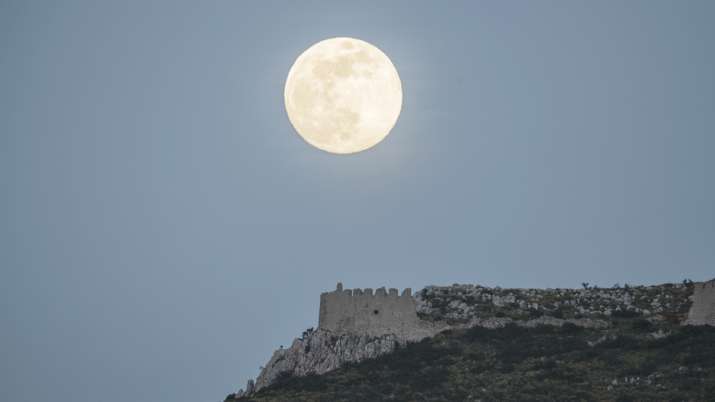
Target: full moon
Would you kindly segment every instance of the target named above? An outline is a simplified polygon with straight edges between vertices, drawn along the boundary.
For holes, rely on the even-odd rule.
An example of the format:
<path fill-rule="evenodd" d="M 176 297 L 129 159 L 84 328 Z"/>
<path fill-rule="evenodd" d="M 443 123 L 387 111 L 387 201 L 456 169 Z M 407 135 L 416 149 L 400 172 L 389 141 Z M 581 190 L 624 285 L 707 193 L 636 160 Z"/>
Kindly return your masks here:
<path fill-rule="evenodd" d="M 289 71 L 284 90 L 285 106 L 290 122 L 301 137 L 310 144 L 325 151 L 338 154 L 356 153 L 374 146 L 386 137 L 397 121 L 402 106 L 402 90 L 400 78 L 395 67 L 390 60 L 381 50 L 367 42 L 353 38 L 341 37 L 323 40 L 311 46 L 298 57 Z"/>

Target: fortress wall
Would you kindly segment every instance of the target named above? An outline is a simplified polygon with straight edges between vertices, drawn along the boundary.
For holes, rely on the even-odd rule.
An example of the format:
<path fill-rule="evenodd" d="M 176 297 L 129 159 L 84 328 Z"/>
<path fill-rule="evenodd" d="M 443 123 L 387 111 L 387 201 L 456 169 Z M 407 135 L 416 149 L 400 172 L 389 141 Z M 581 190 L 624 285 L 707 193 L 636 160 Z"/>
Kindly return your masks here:
<path fill-rule="evenodd" d="M 420 327 L 416 311 L 416 304 L 414 299 L 411 295 L 411 289 L 406 289 L 400 296 L 397 289 L 387 290 L 383 288 L 376 289 L 374 293 L 370 288 L 365 289 L 343 290 L 339 283 L 337 289 L 332 292 L 321 293 L 320 301 L 319 328 L 341 333 L 365 334 L 372 336 L 379 336 L 387 334 L 410 334 Z"/>
<path fill-rule="evenodd" d="M 685 323 L 688 325 L 708 325 L 715 326 L 715 280 L 707 282 L 694 284 L 693 294 L 691 297 L 693 302 L 689 312 L 688 317 Z"/>
<path fill-rule="evenodd" d="M 337 333 L 345 333 L 361 335 L 378 336 L 393 334 L 403 339 L 417 339 L 435 333 L 438 329 L 433 322 L 423 321 L 417 317 L 417 302 L 412 296 L 411 289 L 407 288 L 401 294 L 394 288 L 388 290 L 383 287 L 375 290 L 370 288 L 362 289 L 343 289 L 342 284 L 339 283 L 335 291 L 322 293 L 320 297 L 320 308 L 318 328 Z M 715 325 L 715 280 L 706 282 L 693 284 L 692 303 L 684 324 L 689 325 Z M 625 302 L 630 305 L 630 301 Z"/>

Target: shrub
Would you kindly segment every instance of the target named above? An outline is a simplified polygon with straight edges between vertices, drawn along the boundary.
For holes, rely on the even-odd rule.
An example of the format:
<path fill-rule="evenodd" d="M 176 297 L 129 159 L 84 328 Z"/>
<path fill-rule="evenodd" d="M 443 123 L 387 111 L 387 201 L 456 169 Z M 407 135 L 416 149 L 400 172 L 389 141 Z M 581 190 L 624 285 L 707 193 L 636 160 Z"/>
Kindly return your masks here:
<path fill-rule="evenodd" d="M 653 324 L 649 321 L 641 318 L 642 319 L 636 319 L 631 322 L 631 327 L 633 330 L 640 331 L 650 331 L 654 328 Z"/>
<path fill-rule="evenodd" d="M 633 318 L 641 316 L 641 313 L 637 312 L 633 310 L 616 310 L 612 312 L 612 316 L 616 318 Z"/>

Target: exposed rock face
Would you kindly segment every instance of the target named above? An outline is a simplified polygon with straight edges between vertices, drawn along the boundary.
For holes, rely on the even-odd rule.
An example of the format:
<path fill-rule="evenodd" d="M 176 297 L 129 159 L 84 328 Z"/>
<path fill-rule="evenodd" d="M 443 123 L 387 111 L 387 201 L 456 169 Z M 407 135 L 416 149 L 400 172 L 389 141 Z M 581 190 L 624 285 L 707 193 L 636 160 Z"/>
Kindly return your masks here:
<path fill-rule="evenodd" d="M 476 327 L 480 327 L 489 329 L 502 328 L 510 324 L 513 324 L 522 327 L 532 328 L 543 325 L 562 327 L 566 324 L 571 324 L 576 326 L 585 328 L 602 329 L 609 327 L 609 323 L 604 320 L 587 318 L 573 319 L 565 319 L 543 316 L 538 318 L 526 320 L 515 320 L 511 318 L 474 318 L 466 323 L 453 325 L 449 327 L 459 329 Z"/>
<path fill-rule="evenodd" d="M 386 335 L 375 337 L 364 335 L 338 334 L 320 329 L 316 331 L 307 331 L 302 338 L 295 339 L 289 348 L 276 350 L 257 378 L 255 386 L 256 391 L 272 383 L 283 375 L 290 376 L 304 376 L 310 374 L 321 374 L 335 369 L 348 362 L 357 362 L 365 359 L 374 358 L 393 351 L 398 344 L 406 342 L 393 335 Z"/>
<path fill-rule="evenodd" d="M 295 339 L 289 348 L 276 350 L 270 360 L 261 371 L 254 384 L 250 380 L 245 392 L 240 395 L 248 395 L 273 383 L 282 376 L 305 376 L 311 374 L 322 374 L 336 369 L 348 362 L 356 362 L 377 357 L 391 352 L 398 346 L 414 340 L 414 337 L 407 339 L 391 334 L 376 336 L 339 333 L 319 329 L 315 331 L 306 331 L 302 337 Z M 603 328 L 608 327 L 607 321 L 590 319 L 559 319 L 551 317 L 541 317 L 533 320 L 517 321 L 510 318 L 475 318 L 467 323 L 451 325 L 432 325 L 433 331 L 432 336 L 441 330 L 472 327 L 476 326 L 494 329 L 503 327 L 511 323 L 526 327 L 535 327 L 539 325 L 547 325 L 562 326 L 567 323 L 589 328 Z"/>

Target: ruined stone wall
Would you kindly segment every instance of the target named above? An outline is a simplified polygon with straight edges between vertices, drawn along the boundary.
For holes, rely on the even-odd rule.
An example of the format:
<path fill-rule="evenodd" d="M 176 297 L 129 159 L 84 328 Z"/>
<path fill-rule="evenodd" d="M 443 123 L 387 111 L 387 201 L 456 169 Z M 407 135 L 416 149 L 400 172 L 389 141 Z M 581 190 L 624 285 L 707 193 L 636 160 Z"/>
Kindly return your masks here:
<path fill-rule="evenodd" d="M 694 289 L 692 297 L 692 305 L 688 314 L 686 324 L 693 325 L 710 325 L 715 326 L 715 280 L 707 282 L 694 284 Z"/>
<path fill-rule="evenodd" d="M 338 283 L 336 291 L 322 293 L 320 299 L 319 328 L 337 333 L 362 334 L 372 336 L 380 336 L 388 334 L 395 334 L 401 339 L 415 339 L 433 334 L 428 323 L 424 323 L 417 317 L 415 300 L 412 296 L 411 289 L 407 288 L 399 295 L 397 289 L 378 288 L 373 294 L 373 289 L 343 289 L 342 284 Z"/>

